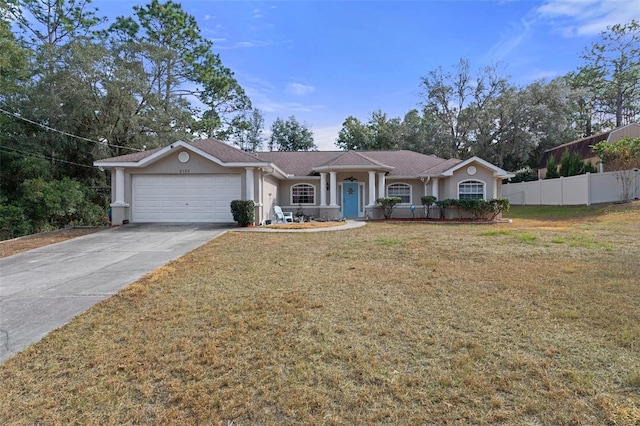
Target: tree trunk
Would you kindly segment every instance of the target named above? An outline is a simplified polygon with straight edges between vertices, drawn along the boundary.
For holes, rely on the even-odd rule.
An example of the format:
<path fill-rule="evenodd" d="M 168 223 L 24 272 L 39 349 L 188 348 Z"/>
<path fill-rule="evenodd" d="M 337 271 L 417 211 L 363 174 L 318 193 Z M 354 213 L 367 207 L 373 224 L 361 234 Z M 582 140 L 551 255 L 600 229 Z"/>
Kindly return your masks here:
<path fill-rule="evenodd" d="M 622 126 L 623 106 L 623 95 L 622 91 L 620 87 L 619 86 L 617 90 L 616 105 L 616 127 L 618 127 Z"/>

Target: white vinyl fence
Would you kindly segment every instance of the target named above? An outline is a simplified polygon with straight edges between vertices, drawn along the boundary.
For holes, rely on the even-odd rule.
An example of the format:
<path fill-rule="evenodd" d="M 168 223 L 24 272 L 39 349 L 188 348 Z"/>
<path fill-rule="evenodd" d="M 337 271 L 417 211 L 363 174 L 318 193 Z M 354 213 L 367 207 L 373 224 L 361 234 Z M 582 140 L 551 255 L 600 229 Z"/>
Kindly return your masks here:
<path fill-rule="evenodd" d="M 512 205 L 588 205 L 600 203 L 617 202 L 622 201 L 622 185 L 616 178 L 616 172 L 607 172 L 605 173 L 591 173 L 575 176 L 541 180 L 531 182 L 513 183 L 502 185 L 502 197 L 509 199 Z M 640 170 L 636 169 L 631 172 L 633 176 L 633 181 L 630 191 L 630 199 L 640 199 Z"/>

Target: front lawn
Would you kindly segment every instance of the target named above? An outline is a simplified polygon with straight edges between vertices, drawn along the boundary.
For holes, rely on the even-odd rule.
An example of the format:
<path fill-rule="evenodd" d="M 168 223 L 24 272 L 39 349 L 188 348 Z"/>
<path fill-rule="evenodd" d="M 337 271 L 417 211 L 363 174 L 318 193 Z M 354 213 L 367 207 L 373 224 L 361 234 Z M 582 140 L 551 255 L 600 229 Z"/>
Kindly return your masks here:
<path fill-rule="evenodd" d="M 354 230 L 316 233 L 228 233 L 152 274 L 98 305 L 0 366 L 0 424 L 306 424 L 461 424 L 638 425 L 640 413 L 640 203 L 570 217 L 541 215 L 533 219 L 507 214 L 512 224 L 440 226 L 421 223 L 372 223 Z"/>

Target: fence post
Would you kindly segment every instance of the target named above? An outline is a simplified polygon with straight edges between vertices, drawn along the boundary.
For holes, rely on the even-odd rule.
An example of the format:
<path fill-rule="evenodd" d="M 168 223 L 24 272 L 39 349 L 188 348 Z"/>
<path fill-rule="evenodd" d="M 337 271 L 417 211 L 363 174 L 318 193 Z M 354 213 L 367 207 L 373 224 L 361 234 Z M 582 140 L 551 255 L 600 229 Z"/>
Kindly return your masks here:
<path fill-rule="evenodd" d="M 540 179 L 536 182 L 538 182 L 538 191 L 539 197 L 538 205 L 542 205 L 542 179 Z"/>
<path fill-rule="evenodd" d="M 587 171 L 586 176 L 587 196 L 587 206 L 590 206 L 591 204 L 591 173 Z"/>

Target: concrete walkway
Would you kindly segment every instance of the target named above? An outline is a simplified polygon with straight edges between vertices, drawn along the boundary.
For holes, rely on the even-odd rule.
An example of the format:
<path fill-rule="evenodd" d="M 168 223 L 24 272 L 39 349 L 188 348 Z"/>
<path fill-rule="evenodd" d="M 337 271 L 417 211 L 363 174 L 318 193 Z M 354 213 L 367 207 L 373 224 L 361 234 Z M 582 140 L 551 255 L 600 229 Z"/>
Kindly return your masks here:
<path fill-rule="evenodd" d="M 148 224 L 129 224 L 21 253 L 0 259 L 0 363 L 69 321 L 99 301 L 107 298 L 145 274 L 181 256 L 234 227 L 204 224 L 178 225 Z"/>

